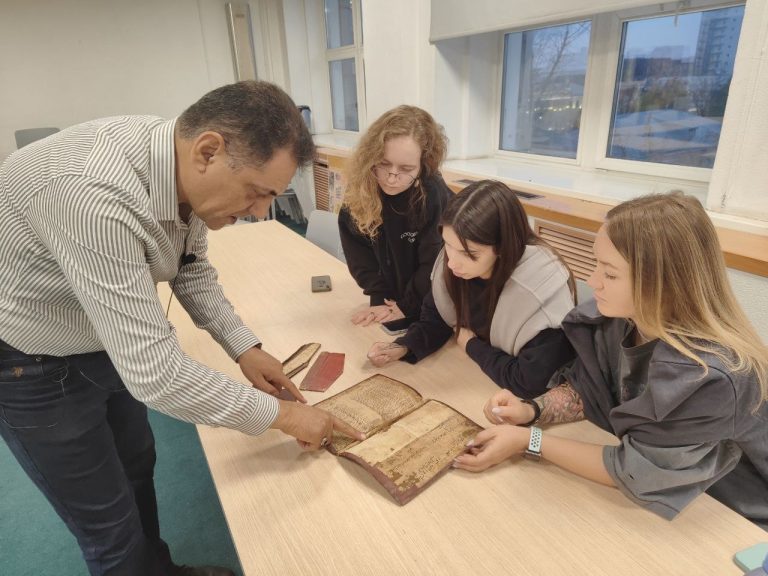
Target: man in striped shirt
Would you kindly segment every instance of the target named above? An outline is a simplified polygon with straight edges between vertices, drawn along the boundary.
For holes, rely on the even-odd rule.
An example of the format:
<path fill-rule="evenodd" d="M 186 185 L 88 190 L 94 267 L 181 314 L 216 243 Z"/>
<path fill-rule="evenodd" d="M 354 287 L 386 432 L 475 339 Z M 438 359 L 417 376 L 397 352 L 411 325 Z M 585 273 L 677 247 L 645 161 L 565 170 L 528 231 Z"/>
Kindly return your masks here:
<path fill-rule="evenodd" d="M 0 432 L 22 466 L 76 536 L 92 575 L 232 575 L 222 567 L 176 567 L 159 533 L 153 478 L 155 451 L 145 405 L 189 422 L 232 428 L 253 435 L 275 427 L 315 450 L 337 430 L 360 437 L 358 433 L 319 409 L 275 398 L 283 387 L 303 403 L 303 397 L 227 302 L 206 254 L 206 229 L 216 230 L 247 215 L 265 216 L 273 198 L 285 190 L 298 166 L 310 163 L 315 152 L 311 137 L 291 99 L 276 86 L 261 82 L 243 82 L 213 90 L 171 122 L 154 117 L 115 117 L 77 125 L 10 155 L 0 168 L 0 402 Z M 166 281 L 197 326 L 206 329 L 237 363 L 253 387 L 247 387 L 189 358 L 181 349 L 156 292 L 156 283 Z"/>

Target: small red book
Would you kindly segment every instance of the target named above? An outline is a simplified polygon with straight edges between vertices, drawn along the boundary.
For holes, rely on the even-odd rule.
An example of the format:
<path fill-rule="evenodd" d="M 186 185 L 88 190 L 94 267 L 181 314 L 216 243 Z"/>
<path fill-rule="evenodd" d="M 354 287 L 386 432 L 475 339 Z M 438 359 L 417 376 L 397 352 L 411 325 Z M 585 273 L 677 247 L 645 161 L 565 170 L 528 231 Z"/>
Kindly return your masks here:
<path fill-rule="evenodd" d="M 300 390 L 310 391 L 325 392 L 338 378 L 343 373 L 345 354 L 343 353 L 321 352 L 304 378 L 300 386 Z"/>

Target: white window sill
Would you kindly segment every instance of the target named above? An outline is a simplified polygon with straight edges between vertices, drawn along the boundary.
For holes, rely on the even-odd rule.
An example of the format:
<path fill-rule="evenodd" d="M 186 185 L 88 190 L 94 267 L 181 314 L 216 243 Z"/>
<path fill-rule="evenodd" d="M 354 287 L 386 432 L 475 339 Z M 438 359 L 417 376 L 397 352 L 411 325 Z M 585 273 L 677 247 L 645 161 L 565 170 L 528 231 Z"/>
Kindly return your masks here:
<path fill-rule="evenodd" d="M 471 179 L 498 179 L 521 191 L 557 194 L 581 199 L 606 205 L 615 205 L 623 201 L 646 194 L 667 192 L 671 190 L 681 190 L 685 193 L 693 195 L 706 205 L 708 184 L 704 183 L 601 170 L 591 170 L 578 167 L 554 163 L 548 164 L 505 158 L 483 157 L 484 158 L 447 160 L 442 166 L 443 170 L 462 174 Z M 768 237 L 768 222 L 708 211 L 713 223 L 717 226 Z M 341 150 L 345 157 L 359 141 L 360 134 L 334 132 L 312 135 L 316 146 Z"/>
<path fill-rule="evenodd" d="M 703 183 L 675 181 L 640 175 L 617 173 L 556 164 L 530 163 L 519 160 L 492 158 L 479 158 L 467 160 L 450 160 L 444 163 L 445 169 L 458 172 L 463 172 L 493 179 L 500 179 L 514 186 L 519 186 L 525 190 L 536 188 L 546 192 L 565 195 L 611 205 L 645 194 L 665 192 L 674 189 L 679 189 L 695 196 L 702 202 L 706 201 L 707 185 Z"/>
<path fill-rule="evenodd" d="M 615 205 L 623 201 L 643 195 L 679 190 L 696 197 L 706 206 L 708 183 L 684 181 L 642 175 L 594 170 L 565 165 L 527 162 L 520 160 L 486 157 L 466 160 L 448 160 L 443 165 L 443 170 L 464 174 L 475 180 L 485 178 L 502 180 L 512 187 L 527 192 L 557 194 L 608 205 Z M 768 235 L 768 222 L 707 211 L 715 225 L 761 235 Z"/>
<path fill-rule="evenodd" d="M 317 134 L 313 135 L 313 140 L 316 146 L 321 147 L 332 148 L 349 151 L 355 147 L 359 139 L 360 135 L 356 133 L 347 133 L 333 132 L 335 133 Z"/>

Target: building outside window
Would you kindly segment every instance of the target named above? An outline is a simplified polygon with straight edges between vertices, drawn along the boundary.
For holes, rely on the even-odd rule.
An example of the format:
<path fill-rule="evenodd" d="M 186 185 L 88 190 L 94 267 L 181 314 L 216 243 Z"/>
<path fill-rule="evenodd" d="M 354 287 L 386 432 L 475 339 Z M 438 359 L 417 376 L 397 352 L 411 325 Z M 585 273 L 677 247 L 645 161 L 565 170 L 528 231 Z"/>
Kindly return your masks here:
<path fill-rule="evenodd" d="M 700 12 L 628 21 L 623 24 L 622 43 L 607 152 L 607 157 L 694 167 L 713 168 L 744 12 L 743 5 Z"/>
<path fill-rule="evenodd" d="M 326 52 L 331 100 L 333 130 L 359 131 L 364 109 L 363 82 L 361 9 L 359 0 L 324 0 L 325 10 Z"/>
<path fill-rule="evenodd" d="M 575 164 L 706 180 L 714 163 L 744 12 L 743 4 L 676 13 L 650 14 L 621 18 L 616 14 L 600 15 L 586 21 L 507 33 L 504 37 L 499 142 L 499 151 L 566 159 Z M 595 54 L 598 50 L 615 55 L 608 63 L 616 80 L 611 86 L 605 68 L 590 71 L 600 60 Z M 612 26 L 619 31 L 609 35 Z M 619 26 L 606 24 L 615 20 Z"/>

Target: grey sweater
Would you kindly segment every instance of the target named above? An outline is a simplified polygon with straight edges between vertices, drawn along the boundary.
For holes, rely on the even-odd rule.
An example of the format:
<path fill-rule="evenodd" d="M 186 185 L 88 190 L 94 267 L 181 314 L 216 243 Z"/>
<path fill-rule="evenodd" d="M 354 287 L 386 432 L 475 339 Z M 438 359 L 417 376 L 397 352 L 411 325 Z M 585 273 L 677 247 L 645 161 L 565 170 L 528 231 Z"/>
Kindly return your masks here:
<path fill-rule="evenodd" d="M 550 328 L 559 328 L 562 320 L 573 307 L 573 301 L 568 283 L 569 275 L 565 265 L 548 249 L 538 245 L 528 245 L 509 279 L 502 290 L 490 325 L 490 341 L 492 345 L 516 357 L 524 345 L 543 330 Z M 451 299 L 443 277 L 443 264 L 445 253 L 444 248 L 438 255 L 432 271 L 432 292 L 437 309 L 446 324 L 454 328 L 457 322 L 455 306 Z"/>
<path fill-rule="evenodd" d="M 670 520 L 700 493 L 706 492 L 764 529 L 768 529 L 768 402 L 753 412 L 759 400 L 759 388 L 753 375 L 730 372 L 715 355 L 701 354 L 708 367 L 708 371 L 659 340 L 637 346 L 631 344 L 632 327 L 625 319 L 605 318 L 598 311 L 593 300 L 574 309 L 563 321 L 563 329 L 577 352 L 577 359 L 565 375 L 583 399 L 585 418 L 619 437 L 621 445 L 605 448 L 603 455 L 604 464 L 620 490 L 631 500 Z"/>

